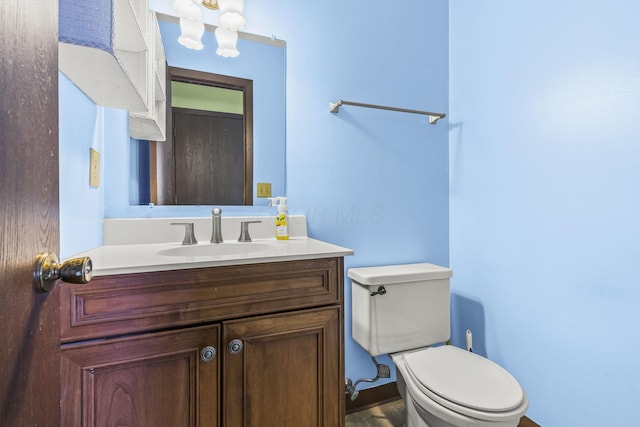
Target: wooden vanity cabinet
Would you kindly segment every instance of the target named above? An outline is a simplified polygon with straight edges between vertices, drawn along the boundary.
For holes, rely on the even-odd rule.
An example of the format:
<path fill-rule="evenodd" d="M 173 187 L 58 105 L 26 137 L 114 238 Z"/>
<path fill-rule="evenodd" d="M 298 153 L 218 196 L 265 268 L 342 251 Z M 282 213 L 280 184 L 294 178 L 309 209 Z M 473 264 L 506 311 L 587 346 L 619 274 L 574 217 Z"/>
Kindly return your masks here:
<path fill-rule="evenodd" d="M 219 380 L 220 358 L 216 357 L 206 362 L 201 359 L 201 352 L 211 346 L 218 348 L 219 324 L 203 327 L 196 327 L 178 331 L 163 332 L 85 343 L 63 349 L 61 358 L 62 396 L 62 427 L 86 427 L 203 426 L 217 426 L 219 417 Z"/>
<path fill-rule="evenodd" d="M 63 284 L 61 291 L 62 425 L 75 427 L 150 426 L 180 427 L 293 426 L 344 426 L 343 274 L 342 257 L 322 259 L 97 277 L 85 286 Z M 211 348 L 215 348 L 215 356 L 211 358 Z"/>
<path fill-rule="evenodd" d="M 243 343 L 244 349 L 236 354 L 226 353 L 224 357 L 223 384 L 223 425 L 264 427 L 301 426 L 310 427 L 339 426 L 342 412 L 340 401 L 344 401 L 344 382 L 338 357 L 340 351 L 341 310 L 337 307 L 323 308 L 227 322 L 223 322 L 223 346 L 238 339 Z"/>

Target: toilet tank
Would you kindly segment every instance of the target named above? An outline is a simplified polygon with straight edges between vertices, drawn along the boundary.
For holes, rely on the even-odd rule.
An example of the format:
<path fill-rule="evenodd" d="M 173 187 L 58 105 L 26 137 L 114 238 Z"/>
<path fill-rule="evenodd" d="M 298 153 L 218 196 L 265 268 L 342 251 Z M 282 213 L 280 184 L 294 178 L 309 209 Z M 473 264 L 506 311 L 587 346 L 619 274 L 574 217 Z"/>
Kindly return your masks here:
<path fill-rule="evenodd" d="M 426 263 L 355 268 L 348 269 L 348 275 L 352 280 L 352 338 L 373 356 L 418 348 L 447 341 L 450 336 L 450 278 L 453 272 L 448 268 Z M 384 287 L 384 294 L 370 295 L 379 291 L 379 287 Z"/>

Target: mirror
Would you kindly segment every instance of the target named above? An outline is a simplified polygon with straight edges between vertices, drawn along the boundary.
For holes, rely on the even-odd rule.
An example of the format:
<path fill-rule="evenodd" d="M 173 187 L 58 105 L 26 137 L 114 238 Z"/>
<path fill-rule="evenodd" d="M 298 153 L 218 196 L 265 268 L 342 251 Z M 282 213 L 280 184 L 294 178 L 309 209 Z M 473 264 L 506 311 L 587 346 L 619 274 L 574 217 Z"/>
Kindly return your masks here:
<path fill-rule="evenodd" d="M 236 178 L 227 186 L 237 188 L 242 192 L 238 197 L 224 200 L 240 200 L 240 202 L 222 203 L 213 202 L 201 204 L 232 205 L 266 205 L 266 199 L 258 200 L 256 188 L 258 183 L 271 183 L 272 195 L 285 194 L 285 45 L 283 41 L 242 33 L 238 41 L 239 56 L 235 58 L 224 58 L 215 54 L 216 44 L 212 28 L 208 26 L 203 39 L 204 49 L 199 51 L 188 49 L 176 42 L 180 33 L 179 23 L 175 18 L 158 14 L 159 25 L 168 65 L 174 69 L 193 70 L 194 74 L 224 76 L 252 82 L 252 102 L 253 106 L 252 125 L 252 129 L 245 129 L 245 147 L 247 147 L 246 135 L 253 136 L 248 153 L 252 153 L 252 158 L 245 162 L 245 168 L 241 171 L 235 170 Z M 148 147 L 132 139 L 131 150 L 130 193 L 129 201 L 131 205 L 148 204 L 149 198 L 144 193 L 145 180 L 140 178 L 140 174 L 148 173 L 150 167 L 148 156 L 144 154 L 150 152 Z M 174 123 L 169 119 L 167 134 L 173 133 Z M 162 142 L 154 143 L 160 152 L 166 147 Z M 177 166 L 172 179 L 184 172 Z M 178 204 L 194 204 L 187 199 L 185 203 L 178 200 Z M 242 179 L 243 175 L 246 182 L 236 182 Z M 176 204 L 168 200 L 165 204 Z M 172 168 L 160 167 L 165 171 Z"/>
<path fill-rule="evenodd" d="M 166 95 L 171 101 L 167 109 L 167 127 L 171 129 L 164 142 L 150 142 L 147 150 L 143 141 L 138 141 L 140 153 L 139 195 L 149 194 L 148 198 L 140 197 L 139 204 L 174 205 L 224 205 L 228 206 L 253 205 L 253 80 L 238 78 L 168 66 Z M 143 167 L 142 163 L 148 160 L 149 168 Z"/>

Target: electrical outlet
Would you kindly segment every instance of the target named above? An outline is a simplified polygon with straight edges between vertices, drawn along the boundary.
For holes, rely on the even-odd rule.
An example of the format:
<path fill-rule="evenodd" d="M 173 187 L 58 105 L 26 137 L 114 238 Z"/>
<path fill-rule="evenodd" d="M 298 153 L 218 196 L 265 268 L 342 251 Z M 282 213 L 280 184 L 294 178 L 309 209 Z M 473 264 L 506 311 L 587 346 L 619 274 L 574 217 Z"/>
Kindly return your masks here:
<path fill-rule="evenodd" d="M 272 196 L 271 189 L 271 183 L 258 183 L 257 186 L 257 197 L 262 198 L 267 198 Z"/>
<path fill-rule="evenodd" d="M 98 188 L 100 184 L 100 153 L 94 149 L 90 149 L 90 187 Z"/>

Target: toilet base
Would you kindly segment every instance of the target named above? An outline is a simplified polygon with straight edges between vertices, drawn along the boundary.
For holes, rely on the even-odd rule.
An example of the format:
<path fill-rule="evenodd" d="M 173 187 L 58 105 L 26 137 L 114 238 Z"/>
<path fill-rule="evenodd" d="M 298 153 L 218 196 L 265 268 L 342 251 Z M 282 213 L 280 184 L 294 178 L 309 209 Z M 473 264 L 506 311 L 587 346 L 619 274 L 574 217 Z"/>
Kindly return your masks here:
<path fill-rule="evenodd" d="M 405 405 L 405 427 L 517 427 L 519 424 L 519 419 L 498 422 L 494 421 L 486 421 L 468 417 L 454 412 L 432 402 L 425 397 L 425 401 L 421 403 L 415 401 L 408 389 L 404 379 L 402 369 L 396 365 L 397 385 L 399 393 L 402 398 Z M 425 409 L 426 403 L 430 403 L 434 405 L 438 406 L 437 410 L 429 411 Z M 419 390 L 413 390 L 413 393 L 419 393 Z"/>
<path fill-rule="evenodd" d="M 425 411 L 418 405 L 414 401 L 411 397 L 407 395 L 404 379 L 398 371 L 397 378 L 397 384 L 399 392 L 405 405 L 405 422 L 404 427 L 453 427 L 450 423 L 438 418 L 432 414 Z"/>

